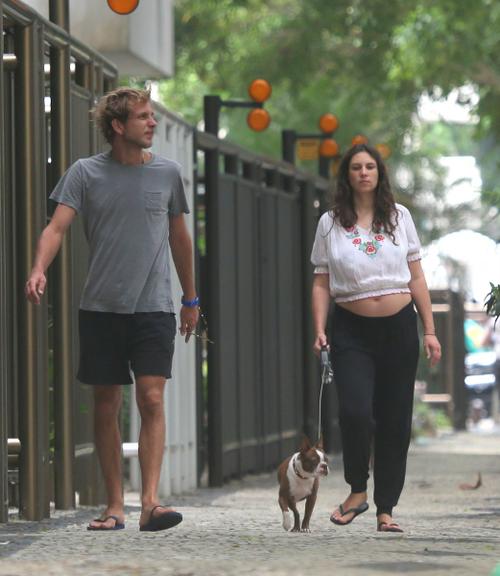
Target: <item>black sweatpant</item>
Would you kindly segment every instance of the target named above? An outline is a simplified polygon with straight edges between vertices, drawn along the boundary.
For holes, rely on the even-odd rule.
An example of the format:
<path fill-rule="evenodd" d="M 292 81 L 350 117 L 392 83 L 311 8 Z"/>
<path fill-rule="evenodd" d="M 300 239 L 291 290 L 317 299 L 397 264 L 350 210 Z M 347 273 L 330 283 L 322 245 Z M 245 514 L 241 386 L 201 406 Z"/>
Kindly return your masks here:
<path fill-rule="evenodd" d="M 392 509 L 397 503 L 404 485 L 407 455 L 411 432 L 414 386 L 419 350 L 416 314 L 412 302 L 395 315 L 384 317 L 366 317 L 354 314 L 337 305 L 334 311 L 331 338 L 332 360 L 339 402 L 339 419 L 342 439 L 345 481 L 351 486 L 351 492 L 364 492 L 367 488 L 371 447 L 374 439 L 374 501 L 377 507 L 377 514 L 392 513 Z"/>

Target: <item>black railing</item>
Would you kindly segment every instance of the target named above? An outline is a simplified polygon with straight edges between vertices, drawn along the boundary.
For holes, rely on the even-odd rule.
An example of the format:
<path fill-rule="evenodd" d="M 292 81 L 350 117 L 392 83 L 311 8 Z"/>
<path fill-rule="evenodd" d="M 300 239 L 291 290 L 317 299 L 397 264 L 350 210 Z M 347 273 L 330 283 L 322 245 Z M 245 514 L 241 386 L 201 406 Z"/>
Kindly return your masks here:
<path fill-rule="evenodd" d="M 317 425 L 317 394 L 319 383 L 317 360 L 312 353 L 313 338 L 310 299 L 312 273 L 309 257 L 319 210 L 319 198 L 326 193 L 328 185 L 326 180 L 298 171 L 290 164 L 261 157 L 205 133 L 198 133 L 197 146 L 202 155 L 198 173 L 199 206 L 206 243 L 199 282 L 214 344 L 207 346 L 207 403 L 205 411 L 208 421 L 208 466 L 210 483 L 217 486 L 229 477 L 271 469 L 282 459 L 295 450 L 304 431 L 314 437 Z"/>

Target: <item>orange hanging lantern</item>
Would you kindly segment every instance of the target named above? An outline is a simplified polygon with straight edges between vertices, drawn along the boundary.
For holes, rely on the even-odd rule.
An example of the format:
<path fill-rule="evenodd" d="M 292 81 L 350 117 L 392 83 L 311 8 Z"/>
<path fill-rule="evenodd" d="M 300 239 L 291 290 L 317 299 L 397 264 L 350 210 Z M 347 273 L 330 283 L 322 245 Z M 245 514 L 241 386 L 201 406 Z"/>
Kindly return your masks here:
<path fill-rule="evenodd" d="M 263 79 L 254 79 L 250 84 L 248 88 L 248 93 L 251 99 L 256 102 L 261 103 L 265 101 L 271 96 L 272 88 L 269 82 Z"/>
<path fill-rule="evenodd" d="M 319 120 L 319 126 L 320 130 L 324 133 L 331 133 L 338 129 L 339 124 L 339 120 L 335 115 L 330 113 L 326 113 L 321 116 Z"/>
<path fill-rule="evenodd" d="M 386 144 L 380 143 L 375 146 L 376 150 L 377 149 L 381 156 L 383 160 L 385 160 L 390 156 L 392 152 L 390 147 Z"/>
<path fill-rule="evenodd" d="M 108 5 L 111 10 L 120 15 L 127 15 L 133 12 L 137 7 L 139 3 L 139 0 L 107 0 Z"/>
<path fill-rule="evenodd" d="M 251 110 L 247 116 L 247 123 L 250 128 L 255 131 L 259 132 L 265 130 L 269 126 L 271 119 L 269 113 L 265 110 L 261 108 L 256 108 Z"/>
<path fill-rule="evenodd" d="M 359 144 L 368 144 L 368 138 L 365 136 L 361 134 L 359 134 L 353 137 L 351 142 L 352 146 L 355 146 Z"/>
<path fill-rule="evenodd" d="M 331 139 L 322 140 L 319 148 L 319 152 L 320 156 L 325 157 L 331 158 L 337 156 L 339 152 L 339 146 L 335 140 Z"/>

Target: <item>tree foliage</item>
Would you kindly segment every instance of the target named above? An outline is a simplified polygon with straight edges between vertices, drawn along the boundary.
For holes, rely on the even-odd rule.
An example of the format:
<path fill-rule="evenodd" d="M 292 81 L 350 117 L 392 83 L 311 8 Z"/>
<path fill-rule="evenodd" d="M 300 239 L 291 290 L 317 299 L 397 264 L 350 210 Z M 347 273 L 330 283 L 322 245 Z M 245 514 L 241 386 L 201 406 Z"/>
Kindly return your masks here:
<path fill-rule="evenodd" d="M 486 201 L 500 207 L 499 172 L 500 102 L 500 2 L 494 0 L 352 0 L 176 0 L 176 73 L 174 79 L 164 82 L 161 89 L 166 105 L 184 114 L 195 125 L 202 119 L 204 94 L 217 94 L 223 98 L 246 98 L 246 87 L 253 78 L 262 77 L 272 82 L 273 94 L 265 106 L 272 116 L 272 124 L 265 134 L 255 134 L 246 128 L 244 113 L 240 109 L 222 110 L 221 123 L 229 132 L 229 138 L 257 152 L 280 157 L 281 130 L 287 128 L 309 133 L 315 131 L 320 114 L 331 111 L 340 118 L 340 126 L 335 136 L 342 149 L 347 148 L 354 134 L 365 133 L 372 143 L 387 143 L 393 152 L 389 163 L 409 176 L 398 192 L 419 207 L 419 198 L 430 192 L 439 200 L 442 183 L 435 157 L 443 152 L 444 143 L 429 136 L 422 138 L 422 127 L 415 121 L 418 101 L 423 93 L 437 99 L 464 85 L 472 85 L 479 96 L 478 102 L 462 102 L 471 107 L 480 120 L 474 128 L 467 127 L 461 148 L 476 156 L 481 164 Z M 457 226 L 456 215 L 448 216 L 442 208 L 443 226 Z M 430 226 L 430 237 L 441 231 Z"/>

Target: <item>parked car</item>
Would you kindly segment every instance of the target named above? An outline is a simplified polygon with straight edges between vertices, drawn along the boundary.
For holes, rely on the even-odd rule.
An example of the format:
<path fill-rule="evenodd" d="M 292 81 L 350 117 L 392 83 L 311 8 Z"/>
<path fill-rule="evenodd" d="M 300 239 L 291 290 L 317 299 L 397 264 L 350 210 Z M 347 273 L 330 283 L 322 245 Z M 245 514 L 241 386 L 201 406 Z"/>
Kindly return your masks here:
<path fill-rule="evenodd" d="M 496 354 L 494 350 L 483 350 L 466 354 L 465 359 L 465 384 L 468 396 L 469 413 L 474 420 L 480 417 L 491 417 L 492 398 L 496 383 L 495 369 L 496 363 Z"/>

